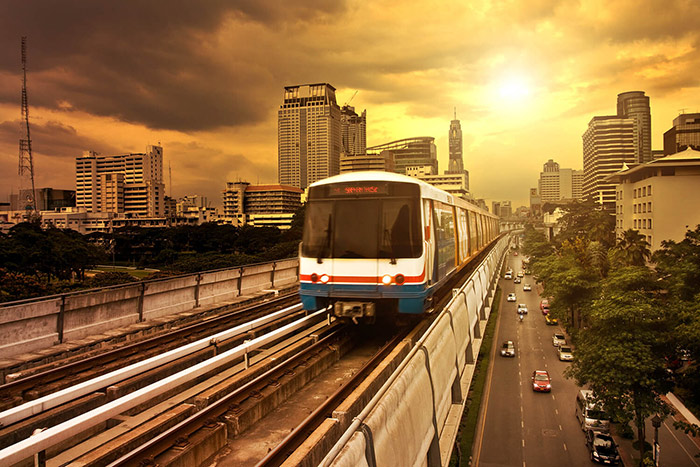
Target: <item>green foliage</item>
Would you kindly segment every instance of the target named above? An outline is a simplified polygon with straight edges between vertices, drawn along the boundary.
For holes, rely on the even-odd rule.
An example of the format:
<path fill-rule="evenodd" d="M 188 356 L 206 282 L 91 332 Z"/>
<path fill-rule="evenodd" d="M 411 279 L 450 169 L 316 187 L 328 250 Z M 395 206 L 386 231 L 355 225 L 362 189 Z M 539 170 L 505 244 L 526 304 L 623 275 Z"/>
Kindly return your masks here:
<path fill-rule="evenodd" d="M 599 242 L 608 248 L 615 244 L 614 232 L 615 220 L 613 215 L 601 209 L 599 205 L 591 201 L 581 202 L 575 201 L 564 206 L 563 208 L 566 213 L 559 221 L 562 227 L 561 231 L 557 237 L 557 241 L 562 243 L 567 240 L 572 240 L 576 238 L 583 238 L 590 242 L 594 241 Z"/>
<path fill-rule="evenodd" d="M 663 279 L 667 289 L 681 300 L 687 301 L 692 300 L 698 291 L 698 284 L 700 284 L 700 225 L 693 231 L 687 231 L 685 237 L 681 242 L 663 241 L 661 249 L 655 252 L 652 259 L 656 263 L 659 274 Z"/>
<path fill-rule="evenodd" d="M 91 278 L 86 281 L 84 285 L 90 288 L 106 287 L 107 286 L 117 285 L 134 282 L 138 282 L 138 279 L 131 275 L 125 272 L 110 271 L 108 272 L 101 272 L 96 274 Z"/>
<path fill-rule="evenodd" d="M 641 235 L 637 230 L 631 229 L 627 229 L 612 250 L 612 257 L 615 263 L 624 266 L 644 266 L 651 256 L 651 252 L 649 248 L 649 243 L 645 240 L 645 236 Z"/>
<path fill-rule="evenodd" d="M 49 287 L 43 282 L 38 280 L 36 276 L 24 274 L 20 272 L 12 272 L 0 267 L 0 302 L 14 301 L 32 297 L 38 294 L 45 295 L 49 293 Z"/>

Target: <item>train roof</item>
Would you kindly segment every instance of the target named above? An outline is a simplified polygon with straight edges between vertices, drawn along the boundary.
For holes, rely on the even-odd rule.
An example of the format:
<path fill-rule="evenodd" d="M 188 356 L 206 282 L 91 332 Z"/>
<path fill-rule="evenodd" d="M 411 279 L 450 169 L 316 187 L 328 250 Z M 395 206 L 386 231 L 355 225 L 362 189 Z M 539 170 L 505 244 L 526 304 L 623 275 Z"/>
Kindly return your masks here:
<path fill-rule="evenodd" d="M 366 181 L 384 181 L 410 183 L 420 185 L 422 194 L 426 194 L 436 199 L 459 205 L 466 208 L 484 213 L 487 215 L 492 215 L 488 211 L 484 211 L 479 207 L 434 186 L 417 178 L 391 172 L 379 171 L 357 171 L 355 172 L 350 172 L 330 177 L 320 180 L 311 184 L 310 187 L 319 186 L 335 183 Z"/>

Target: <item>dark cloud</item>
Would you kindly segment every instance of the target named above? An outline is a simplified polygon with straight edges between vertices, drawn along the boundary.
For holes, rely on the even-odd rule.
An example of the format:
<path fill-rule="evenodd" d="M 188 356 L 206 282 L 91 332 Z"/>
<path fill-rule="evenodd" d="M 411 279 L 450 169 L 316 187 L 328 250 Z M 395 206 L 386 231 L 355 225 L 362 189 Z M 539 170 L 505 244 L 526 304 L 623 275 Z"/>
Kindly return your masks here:
<path fill-rule="evenodd" d="M 35 2 L 0 2 L 0 41 L 4 46 L 0 53 L 0 73 L 20 76 L 20 36 L 28 36 L 29 90 L 32 105 L 54 109 L 69 104 L 69 108 L 160 129 L 197 130 L 259 122 L 266 115 L 259 84 L 274 86 L 269 68 L 275 63 L 266 62 L 264 50 L 254 56 L 264 64 L 258 67 L 246 62 L 246 56 L 221 56 L 220 32 L 222 26 L 232 21 L 240 25 L 256 24 L 265 32 L 323 19 L 342 10 L 343 2 L 320 0 L 299 2 L 255 1 L 174 1 L 166 0 L 143 2 L 135 0 L 102 2 L 74 0 Z M 0 102 L 17 102 L 19 84 L 0 92 Z M 258 37 L 235 37 L 243 51 L 255 47 Z"/>

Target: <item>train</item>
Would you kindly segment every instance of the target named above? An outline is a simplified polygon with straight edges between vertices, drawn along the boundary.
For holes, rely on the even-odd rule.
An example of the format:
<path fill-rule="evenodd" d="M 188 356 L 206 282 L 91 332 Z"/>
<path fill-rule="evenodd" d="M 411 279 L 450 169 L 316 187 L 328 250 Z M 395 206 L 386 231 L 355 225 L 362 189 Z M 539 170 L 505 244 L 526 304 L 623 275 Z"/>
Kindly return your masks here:
<path fill-rule="evenodd" d="M 364 171 L 336 175 L 309 185 L 299 262 L 300 296 L 304 309 L 313 310 L 329 306 L 336 317 L 373 323 L 379 315 L 398 316 L 421 315 L 432 312 L 434 293 L 499 235 L 498 218 L 485 210 L 416 178 L 389 172 Z"/>

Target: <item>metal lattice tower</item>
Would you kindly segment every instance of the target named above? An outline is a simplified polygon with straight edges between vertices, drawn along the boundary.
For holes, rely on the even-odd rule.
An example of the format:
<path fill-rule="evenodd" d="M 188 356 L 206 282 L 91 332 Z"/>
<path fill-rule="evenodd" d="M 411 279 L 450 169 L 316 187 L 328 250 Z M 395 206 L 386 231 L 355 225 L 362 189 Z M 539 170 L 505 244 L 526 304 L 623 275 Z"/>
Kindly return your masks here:
<path fill-rule="evenodd" d="M 26 81 L 26 36 L 21 38 L 21 56 L 22 62 L 23 80 L 21 102 L 21 112 L 25 127 L 25 138 L 19 139 L 19 174 L 21 178 L 21 182 L 28 178 L 31 182 L 31 192 L 26 192 L 29 190 L 22 190 L 22 182 L 20 185 L 19 197 L 21 203 L 23 195 L 26 199 L 25 208 L 28 212 L 30 218 L 34 217 L 38 214 L 36 200 L 36 195 L 34 179 L 34 173 L 30 134 L 28 104 Z"/>

